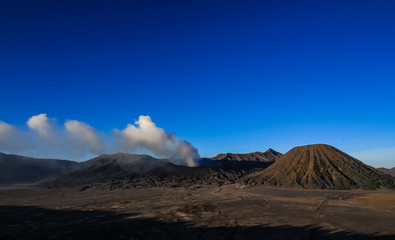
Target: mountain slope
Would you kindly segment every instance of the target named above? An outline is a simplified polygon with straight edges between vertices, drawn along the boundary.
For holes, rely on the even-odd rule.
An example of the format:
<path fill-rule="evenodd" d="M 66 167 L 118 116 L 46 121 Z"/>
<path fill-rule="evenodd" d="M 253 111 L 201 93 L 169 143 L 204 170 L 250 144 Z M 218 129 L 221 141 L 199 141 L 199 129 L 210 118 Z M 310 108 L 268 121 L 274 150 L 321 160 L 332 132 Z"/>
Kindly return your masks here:
<path fill-rule="evenodd" d="M 47 177 L 51 175 L 62 171 L 68 168 L 76 165 L 77 163 L 72 161 L 52 159 L 43 159 L 33 158 L 16 155 L 0 153 L 0 184 L 28 184 L 36 182 Z"/>
<path fill-rule="evenodd" d="M 365 189 L 390 188 L 395 188 L 395 178 L 388 176 L 335 148 L 331 146 L 322 144 L 316 144 L 299 147 L 295 147 L 279 158 L 274 164 L 262 171 L 253 173 L 244 177 L 242 181 L 247 184 L 253 185 L 260 184 L 271 186 L 275 186 L 299 188 L 336 189 L 348 189 L 361 188 Z"/>

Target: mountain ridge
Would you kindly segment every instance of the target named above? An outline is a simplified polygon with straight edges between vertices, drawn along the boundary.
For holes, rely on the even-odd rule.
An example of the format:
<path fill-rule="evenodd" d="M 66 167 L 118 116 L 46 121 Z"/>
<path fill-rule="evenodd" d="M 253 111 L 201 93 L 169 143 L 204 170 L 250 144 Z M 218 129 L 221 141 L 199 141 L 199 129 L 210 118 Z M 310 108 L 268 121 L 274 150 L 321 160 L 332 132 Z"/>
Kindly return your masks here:
<path fill-rule="evenodd" d="M 264 152 L 258 152 L 260 151 L 254 152 L 241 154 L 239 153 L 232 153 L 220 154 L 210 159 L 215 160 L 219 160 L 240 161 L 252 161 L 269 162 L 273 162 L 276 160 L 276 156 L 281 156 L 282 154 L 270 148 Z"/>
<path fill-rule="evenodd" d="M 117 153 L 115 154 L 104 154 L 90 160 L 83 162 L 67 171 L 51 176 L 40 183 L 41 186 L 54 187 L 60 187 L 102 184 L 106 184 L 110 186 L 119 188 L 142 187 L 149 187 L 164 186 L 168 187 L 183 186 L 187 186 L 197 184 L 222 184 L 235 183 L 240 174 L 226 172 L 220 169 L 206 166 L 190 167 L 174 164 L 164 159 L 157 159 L 148 155 L 141 155 L 125 153 Z"/>

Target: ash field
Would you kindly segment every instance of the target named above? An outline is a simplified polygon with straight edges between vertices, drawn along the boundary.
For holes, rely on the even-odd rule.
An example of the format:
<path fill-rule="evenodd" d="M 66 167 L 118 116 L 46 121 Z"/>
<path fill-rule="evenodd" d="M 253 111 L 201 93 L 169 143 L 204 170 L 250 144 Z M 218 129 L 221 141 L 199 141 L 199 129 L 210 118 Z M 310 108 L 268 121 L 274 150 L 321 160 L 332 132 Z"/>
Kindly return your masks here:
<path fill-rule="evenodd" d="M 395 239 L 395 178 L 363 163 L 331 146 L 320 144 L 293 148 L 284 154 L 271 150 L 246 154 L 222 154 L 210 159 L 199 159 L 199 167 L 181 166 L 146 155 L 122 154 L 102 155 L 82 163 L 37 159 L 5 154 L 0 155 L 1 172 L 0 209 L 0 239 Z M 27 162 L 30 168 L 22 168 Z M 18 176 L 10 174 L 14 170 Z"/>

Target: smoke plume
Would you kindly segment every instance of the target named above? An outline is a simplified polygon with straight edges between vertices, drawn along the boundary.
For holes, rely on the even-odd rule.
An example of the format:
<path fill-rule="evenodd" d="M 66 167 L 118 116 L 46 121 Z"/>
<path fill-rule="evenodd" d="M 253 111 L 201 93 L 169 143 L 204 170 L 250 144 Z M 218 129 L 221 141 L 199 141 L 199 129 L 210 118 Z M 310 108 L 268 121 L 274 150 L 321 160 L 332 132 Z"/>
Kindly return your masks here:
<path fill-rule="evenodd" d="M 163 129 L 156 126 L 149 116 L 140 116 L 138 120 L 134 124 L 128 124 L 126 128 L 122 131 L 114 130 L 115 134 L 119 139 L 121 143 L 121 147 L 125 149 L 136 149 L 140 148 L 149 150 L 160 156 L 162 156 L 177 160 L 184 160 L 188 166 L 195 166 L 194 159 L 199 158 L 198 151 L 191 144 L 185 141 L 180 141 L 174 133 L 166 133 Z"/>
<path fill-rule="evenodd" d="M 39 114 L 28 119 L 27 124 L 29 130 L 21 130 L 7 123 L 0 121 L 0 151 L 5 151 L 18 154 L 35 155 L 38 157 L 51 157 L 55 158 L 66 157 L 78 158 L 106 153 L 113 153 L 119 151 L 133 153 L 144 151 L 150 151 L 154 156 L 163 157 L 174 163 L 190 166 L 195 166 L 194 160 L 200 157 L 197 150 L 189 142 L 180 140 L 174 133 L 165 132 L 165 130 L 156 126 L 149 116 L 140 116 L 139 119 L 132 124 L 128 124 L 125 129 L 121 130 L 115 129 L 109 134 L 101 133 L 91 126 L 86 123 L 75 120 L 69 120 L 64 123 L 64 126 L 56 126 L 50 122 L 46 114 Z"/>
<path fill-rule="evenodd" d="M 65 127 L 69 134 L 75 147 L 81 150 L 90 152 L 94 154 L 99 154 L 104 152 L 104 147 L 98 133 L 96 129 L 83 122 L 80 122 L 76 120 L 70 120 L 65 123 Z"/>
<path fill-rule="evenodd" d="M 13 126 L 2 121 L 0 121 L 0 149 L 4 149 L 16 152 L 24 148 L 25 148 L 24 139 L 23 140 L 22 135 L 18 130 L 18 129 Z"/>

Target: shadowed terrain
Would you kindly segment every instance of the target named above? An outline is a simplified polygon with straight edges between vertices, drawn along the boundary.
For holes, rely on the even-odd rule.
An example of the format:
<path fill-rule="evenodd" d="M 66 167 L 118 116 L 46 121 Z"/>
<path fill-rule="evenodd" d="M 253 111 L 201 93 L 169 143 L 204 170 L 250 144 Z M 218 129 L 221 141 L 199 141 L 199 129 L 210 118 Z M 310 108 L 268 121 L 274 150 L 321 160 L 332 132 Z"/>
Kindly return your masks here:
<path fill-rule="evenodd" d="M 134 213 L 123 214 L 107 211 L 56 210 L 30 206 L 0 206 L 0 239 L 6 240 L 17 239 L 132 239 L 223 239 L 302 239 L 353 239 L 358 240 L 367 239 L 378 240 L 393 239 L 395 236 L 386 235 L 382 236 L 377 236 L 366 234 L 358 234 L 342 231 L 334 232 L 321 228 L 317 228 L 309 226 L 299 227 L 286 225 L 282 226 L 271 226 L 267 225 L 255 226 L 238 226 L 212 227 L 192 226 L 187 222 L 166 222 L 151 218 L 137 218 Z"/>

